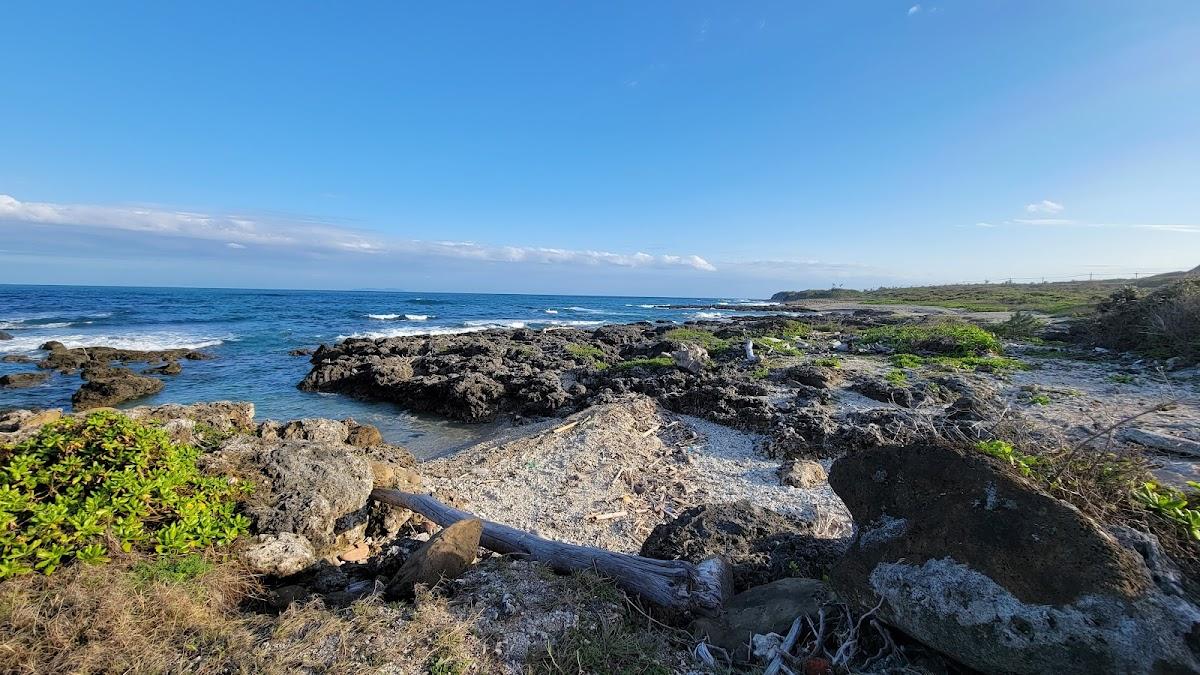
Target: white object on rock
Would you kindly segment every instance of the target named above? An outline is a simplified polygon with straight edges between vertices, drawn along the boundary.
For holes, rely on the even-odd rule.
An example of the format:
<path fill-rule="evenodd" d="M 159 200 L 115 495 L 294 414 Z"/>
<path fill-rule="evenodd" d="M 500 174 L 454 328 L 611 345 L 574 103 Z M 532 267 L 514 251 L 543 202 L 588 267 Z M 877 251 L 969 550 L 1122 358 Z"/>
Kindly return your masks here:
<path fill-rule="evenodd" d="M 685 344 L 682 348 L 672 353 L 671 356 L 676 366 L 694 374 L 700 374 L 707 366 L 709 359 L 709 354 L 704 348 L 698 345 L 690 344 Z"/>
<path fill-rule="evenodd" d="M 745 356 L 747 362 L 753 363 L 758 361 L 758 357 L 754 353 L 753 348 L 753 344 L 752 340 L 747 339 L 744 344 Z"/>

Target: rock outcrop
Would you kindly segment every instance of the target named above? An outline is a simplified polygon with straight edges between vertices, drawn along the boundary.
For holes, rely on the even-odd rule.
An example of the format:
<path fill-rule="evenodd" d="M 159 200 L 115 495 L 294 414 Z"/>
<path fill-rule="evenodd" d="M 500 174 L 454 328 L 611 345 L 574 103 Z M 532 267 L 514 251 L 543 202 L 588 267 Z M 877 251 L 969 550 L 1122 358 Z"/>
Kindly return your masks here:
<path fill-rule="evenodd" d="M 77 411 L 100 407 L 110 407 L 120 403 L 144 397 L 162 391 L 164 383 L 156 378 L 139 375 L 126 368 L 103 368 L 85 371 L 85 383 L 72 395 L 72 405 Z"/>
<path fill-rule="evenodd" d="M 812 524 L 791 519 L 745 502 L 699 506 L 688 509 L 675 519 L 657 526 L 643 544 L 640 555 L 660 559 L 680 559 L 695 563 L 716 555 L 726 556 L 733 568 L 735 589 L 742 590 L 787 577 L 804 576 L 820 578 L 844 550 L 847 542 L 841 540 L 820 538 L 812 534 Z"/>
<path fill-rule="evenodd" d="M 831 573 L 834 589 L 843 597 L 867 609 L 882 600 L 879 616 L 913 637 L 979 671 L 1016 673 L 1195 672 L 1200 668 L 1200 611 L 1168 584 L 1156 584 L 1145 559 L 1074 508 L 1047 495 L 980 455 L 936 446 L 869 449 L 835 462 L 829 480 L 860 524 L 851 549 Z"/>
<path fill-rule="evenodd" d="M 45 382 L 49 379 L 49 373 L 12 373 L 0 376 L 0 388 L 25 388 L 32 387 Z"/>

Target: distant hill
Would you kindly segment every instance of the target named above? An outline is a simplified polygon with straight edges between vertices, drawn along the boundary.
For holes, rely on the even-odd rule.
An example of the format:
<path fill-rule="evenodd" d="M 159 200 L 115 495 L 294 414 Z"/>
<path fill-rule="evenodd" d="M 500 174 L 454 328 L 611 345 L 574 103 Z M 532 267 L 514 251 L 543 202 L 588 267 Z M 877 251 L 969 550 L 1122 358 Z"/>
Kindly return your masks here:
<path fill-rule="evenodd" d="M 1200 265 L 1192 270 L 1166 273 L 1137 279 L 1118 278 L 1114 279 L 1018 284 L 1008 283 L 982 284 L 954 284 L 931 286 L 884 288 L 869 290 L 859 290 L 836 288 L 777 292 L 770 299 L 776 302 L 800 302 L 817 299 L 831 299 L 876 304 L 921 304 L 977 311 L 1034 311 L 1061 315 L 1087 313 L 1095 303 L 1123 287 L 1132 286 L 1142 289 L 1153 289 L 1185 277 L 1200 276 Z"/>

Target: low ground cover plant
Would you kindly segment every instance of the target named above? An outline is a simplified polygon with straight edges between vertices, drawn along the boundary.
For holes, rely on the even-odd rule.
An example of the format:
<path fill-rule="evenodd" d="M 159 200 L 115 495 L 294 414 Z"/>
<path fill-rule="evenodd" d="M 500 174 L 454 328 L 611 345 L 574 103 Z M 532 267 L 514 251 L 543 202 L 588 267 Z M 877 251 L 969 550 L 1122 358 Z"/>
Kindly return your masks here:
<path fill-rule="evenodd" d="M 221 477 L 203 475 L 195 463 L 201 451 L 193 446 L 174 443 L 160 427 L 132 420 L 116 411 L 99 411 L 82 418 L 70 418 L 46 425 L 35 435 L 20 443 L 0 447 L 0 579 L 38 571 L 49 574 L 69 562 L 101 563 L 117 552 L 150 551 L 160 554 L 181 554 L 230 542 L 248 530 L 249 519 L 236 512 L 237 500 L 246 489 Z"/>
<path fill-rule="evenodd" d="M 961 357 L 994 355 L 1002 352 L 1002 345 L 995 335 L 973 324 L 956 320 L 944 320 L 920 323 L 883 326 L 869 329 L 861 334 L 859 341 L 870 344 L 883 344 L 900 353 L 915 354 L 928 354 Z"/>

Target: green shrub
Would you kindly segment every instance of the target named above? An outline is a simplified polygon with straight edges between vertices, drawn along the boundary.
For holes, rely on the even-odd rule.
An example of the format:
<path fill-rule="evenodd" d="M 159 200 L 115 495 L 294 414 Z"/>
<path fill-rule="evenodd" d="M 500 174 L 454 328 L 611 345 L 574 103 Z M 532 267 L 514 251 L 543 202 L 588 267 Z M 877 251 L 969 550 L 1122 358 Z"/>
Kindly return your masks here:
<path fill-rule="evenodd" d="M 1193 508 L 1191 503 L 1197 501 L 1196 493 L 1190 496 L 1181 491 L 1161 486 L 1153 482 L 1147 482 L 1133 492 L 1134 500 L 1152 512 L 1184 528 L 1192 539 L 1200 541 L 1200 509 Z M 1188 485 L 1195 490 L 1200 488 L 1200 483 L 1189 481 Z"/>
<path fill-rule="evenodd" d="M 753 379 L 759 380 L 766 379 L 770 374 L 770 367 L 763 365 L 751 371 L 750 376 Z"/>
<path fill-rule="evenodd" d="M 196 447 L 172 443 L 163 429 L 132 420 L 114 411 L 99 411 L 84 418 L 66 419 L 45 426 L 34 436 L 17 444 L 0 447 L 0 579 L 38 570 L 47 574 L 73 560 L 95 563 L 106 561 L 115 545 L 126 551 L 145 549 L 164 554 L 179 554 L 217 544 L 227 544 L 248 529 L 250 520 L 235 512 L 236 498 L 243 490 L 222 478 L 202 475 L 195 464 L 200 452 Z"/>
<path fill-rule="evenodd" d="M 612 368 L 619 370 L 626 370 L 636 368 L 669 368 L 675 365 L 672 358 L 664 356 L 659 357 L 630 359 L 616 364 Z"/>
<path fill-rule="evenodd" d="M 1017 370 L 1030 370 L 1030 365 L 1017 359 L 1007 357 L 991 356 L 969 356 L 965 357 L 932 357 L 932 362 L 945 368 L 970 372 L 979 371 L 999 373 L 1004 373 Z"/>
<path fill-rule="evenodd" d="M 1100 304 L 1098 315 L 1090 326 L 1094 342 L 1117 349 L 1135 351 L 1151 356 L 1165 358 L 1177 356 L 1189 359 L 1200 359 L 1200 278 L 1190 277 L 1155 290 L 1144 297 L 1135 289 L 1129 288 L 1116 292 L 1105 302 Z"/>
<path fill-rule="evenodd" d="M 803 352 L 792 344 L 787 341 L 769 336 L 751 338 L 753 343 L 757 351 L 768 353 L 776 353 L 788 356 L 802 356 Z"/>
<path fill-rule="evenodd" d="M 669 330 L 664 334 L 665 338 L 676 342 L 697 344 L 710 352 L 719 352 L 731 347 L 734 342 L 718 337 L 710 331 L 696 328 L 681 327 Z"/>
<path fill-rule="evenodd" d="M 1042 406 L 1050 404 L 1051 400 L 1049 396 L 1045 394 L 1031 394 L 1029 397 L 1029 404 Z"/>
<path fill-rule="evenodd" d="M 869 329 L 860 336 L 861 341 L 869 343 L 882 343 L 901 353 L 927 353 L 961 357 L 999 354 L 1002 348 L 995 335 L 973 324 L 955 320 L 946 320 L 914 324 L 885 326 Z"/>
<path fill-rule="evenodd" d="M 812 360 L 812 364 L 816 366 L 831 368 L 837 369 L 841 367 L 842 361 L 837 357 L 823 357 Z"/>
<path fill-rule="evenodd" d="M 907 384 L 908 380 L 907 376 L 903 370 L 893 369 L 885 375 L 885 380 L 896 386 L 904 386 Z"/>
<path fill-rule="evenodd" d="M 785 323 L 781 336 L 787 338 L 800 338 L 807 337 L 811 334 L 813 329 L 809 324 L 800 321 L 790 320 Z"/>
<path fill-rule="evenodd" d="M 1025 477 L 1032 477 L 1034 470 L 1038 463 L 1038 458 L 1034 456 L 1025 454 L 1015 449 L 1011 443 L 1001 440 L 978 441 L 975 446 L 978 451 L 1006 462 Z"/>

